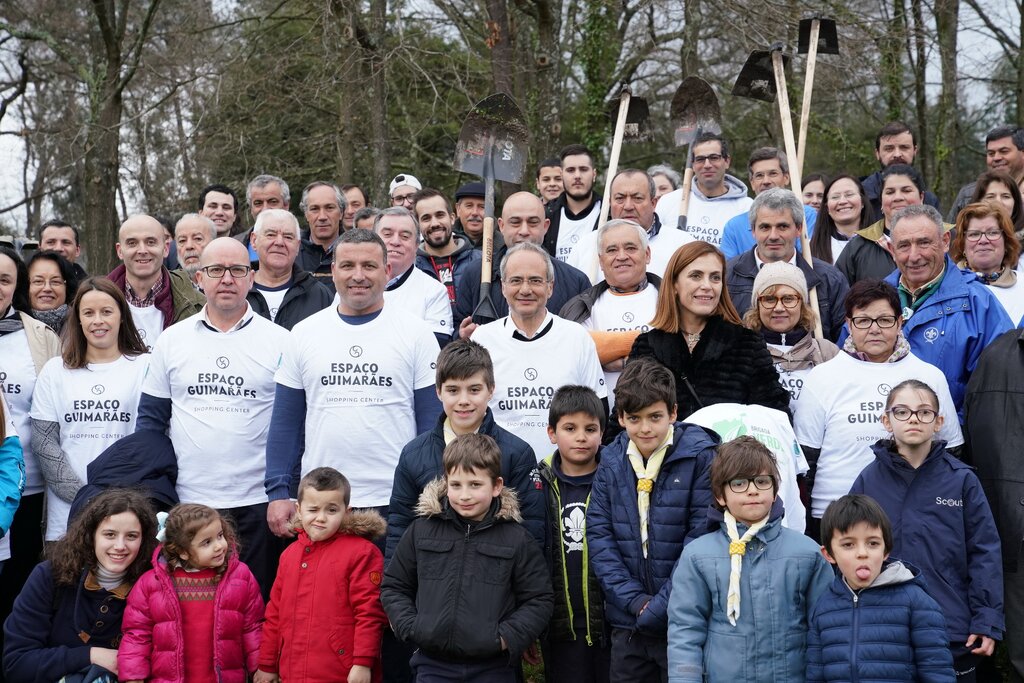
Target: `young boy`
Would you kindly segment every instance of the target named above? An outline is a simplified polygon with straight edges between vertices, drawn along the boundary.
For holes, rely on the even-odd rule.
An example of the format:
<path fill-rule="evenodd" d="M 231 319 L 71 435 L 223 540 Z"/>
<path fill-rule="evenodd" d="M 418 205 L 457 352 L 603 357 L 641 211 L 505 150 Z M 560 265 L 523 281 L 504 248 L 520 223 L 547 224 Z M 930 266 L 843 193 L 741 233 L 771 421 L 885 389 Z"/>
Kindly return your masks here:
<path fill-rule="evenodd" d="M 389 562 L 400 539 L 415 516 L 414 508 L 421 493 L 428 484 L 443 475 L 442 456 L 444 450 L 458 435 L 476 433 L 488 435 L 497 442 L 501 455 L 500 472 L 504 482 L 517 493 L 524 526 L 540 544 L 544 537 L 544 499 L 537 473 L 537 458 L 526 442 L 496 424 L 488 404 L 495 388 L 493 365 L 488 350 L 472 340 L 458 340 L 445 347 L 438 356 L 436 372 L 436 390 L 444 411 L 434 429 L 419 435 L 403 448 L 396 469 L 389 508 L 385 558 Z"/>
<path fill-rule="evenodd" d="M 671 573 L 685 543 L 706 532 L 707 510 L 712 501 L 708 470 L 719 440 L 715 434 L 695 425 L 676 421 L 676 392 L 673 374 L 654 360 L 640 359 L 628 363 L 615 388 L 615 412 L 625 431 L 604 449 L 593 485 L 585 528 L 592 568 L 604 590 L 606 615 L 612 627 L 610 681 L 660 683 L 667 678 L 667 613 Z"/>
<path fill-rule="evenodd" d="M 826 509 L 821 522 L 822 553 L 840 572 L 827 591 L 813 607 L 808 632 L 808 654 L 807 683 L 862 680 L 918 681 L 924 683 L 955 683 L 956 679 L 946 638 L 945 621 L 938 605 L 928 594 L 918 572 L 898 560 L 886 563 L 892 544 L 892 529 L 885 512 L 874 500 L 864 495 L 849 494 L 831 503 Z"/>
<path fill-rule="evenodd" d="M 382 633 L 387 621 L 379 599 L 384 558 L 372 540 L 384 533 L 385 521 L 374 511 L 353 512 L 349 508 L 350 484 L 341 473 L 329 466 L 311 470 L 301 479 L 298 492 L 299 537 L 281 555 L 278 573 L 272 588 L 262 635 L 259 669 L 253 683 L 272 683 L 278 681 L 347 681 L 351 683 L 368 683 L 380 680 L 381 665 L 380 654 Z"/>
<path fill-rule="evenodd" d="M 782 526 L 783 506 L 778 499 L 779 471 L 770 449 L 751 436 L 741 436 L 720 446 L 711 466 L 711 486 L 716 502 L 707 519 L 717 529 L 687 545 L 673 575 L 669 611 L 668 652 L 670 679 L 674 683 L 710 681 L 774 681 L 780 683 L 803 683 L 806 670 L 806 634 L 811 607 L 828 588 L 835 575 L 814 541 L 801 533 Z"/>
<path fill-rule="evenodd" d="M 405 532 L 386 570 L 381 597 L 396 636 L 419 647 L 411 661 L 417 680 L 492 683 L 514 683 L 520 654 L 533 643 L 547 625 L 552 612 L 552 587 L 540 548 L 521 525 L 515 493 L 504 487 L 500 472 L 500 452 L 493 438 L 478 433 L 459 436 L 444 450 L 444 478 L 427 485 L 416 509 L 420 515 Z"/>
<path fill-rule="evenodd" d="M 604 612 L 600 586 L 586 559 L 589 555 L 585 535 L 585 521 L 605 423 L 604 409 L 595 392 L 587 386 L 566 385 L 556 391 L 550 404 L 548 434 L 557 450 L 541 462 L 539 470 L 546 497 L 548 520 L 544 547 L 554 589 L 554 613 L 542 643 L 546 681 L 576 681 L 580 683 L 607 683 L 610 651 L 605 632 Z"/>

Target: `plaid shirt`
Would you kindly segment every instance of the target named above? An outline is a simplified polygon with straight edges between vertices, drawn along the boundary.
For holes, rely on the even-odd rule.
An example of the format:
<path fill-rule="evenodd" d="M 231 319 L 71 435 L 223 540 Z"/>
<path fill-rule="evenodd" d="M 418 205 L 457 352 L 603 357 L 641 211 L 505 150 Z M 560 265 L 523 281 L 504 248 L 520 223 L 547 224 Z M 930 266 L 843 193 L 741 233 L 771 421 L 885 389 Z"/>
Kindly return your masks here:
<path fill-rule="evenodd" d="M 156 296 L 159 294 L 163 286 L 163 278 L 161 274 L 148 294 L 143 297 L 137 295 L 128 281 L 125 281 L 125 293 L 127 301 L 130 305 L 139 308 L 149 307 L 154 305 Z"/>

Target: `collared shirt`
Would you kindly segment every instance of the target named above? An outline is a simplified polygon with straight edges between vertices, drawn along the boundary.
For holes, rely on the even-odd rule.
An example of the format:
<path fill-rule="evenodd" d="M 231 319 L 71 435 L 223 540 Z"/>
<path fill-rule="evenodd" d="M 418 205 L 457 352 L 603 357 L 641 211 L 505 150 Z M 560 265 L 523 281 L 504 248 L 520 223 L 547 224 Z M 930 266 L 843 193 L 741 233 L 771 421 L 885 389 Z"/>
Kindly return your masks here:
<path fill-rule="evenodd" d="M 222 330 L 212 323 L 208 315 L 208 304 L 204 305 L 199 315 L 195 316 L 195 326 L 203 325 L 208 329 L 215 332 L 227 334 L 241 329 L 247 326 L 252 320 L 255 314 L 246 301 L 246 308 L 242 316 L 232 327 L 227 330 Z"/>
<path fill-rule="evenodd" d="M 550 311 L 545 310 L 545 317 L 542 323 L 534 334 L 530 335 L 517 326 L 511 314 L 506 318 L 505 328 L 507 332 L 511 329 L 510 335 L 515 339 L 522 341 L 532 341 L 541 337 L 549 331 L 553 324 L 553 319 Z"/>
<path fill-rule="evenodd" d="M 149 293 L 141 297 L 136 293 L 126 278 L 125 283 L 125 293 L 127 301 L 130 305 L 139 308 L 149 307 L 154 305 L 156 296 L 162 291 L 163 285 L 163 275 L 162 271 L 160 277 L 157 279 Z"/>
<path fill-rule="evenodd" d="M 755 246 L 754 252 L 754 256 L 758 271 L 767 263 L 761 259 L 758 254 L 757 248 Z M 797 260 L 797 254 L 795 249 L 793 255 L 788 261 L 789 264 L 798 267 Z"/>
<path fill-rule="evenodd" d="M 939 275 L 927 283 L 912 291 L 910 290 L 905 281 L 903 274 L 901 273 L 899 281 L 898 291 L 902 305 L 904 309 L 908 308 L 912 311 L 916 311 L 919 306 L 933 293 L 938 289 L 946 272 L 945 265 Z M 905 319 L 910 317 L 904 314 Z"/>

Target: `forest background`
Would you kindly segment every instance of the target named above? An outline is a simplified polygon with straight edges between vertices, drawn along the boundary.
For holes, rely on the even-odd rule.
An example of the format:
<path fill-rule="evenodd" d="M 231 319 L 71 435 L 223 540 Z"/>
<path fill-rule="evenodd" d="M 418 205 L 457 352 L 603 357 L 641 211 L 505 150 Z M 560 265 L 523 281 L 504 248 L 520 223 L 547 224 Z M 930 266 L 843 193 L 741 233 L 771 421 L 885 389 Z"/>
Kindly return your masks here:
<path fill-rule="evenodd" d="M 733 145 L 733 173 L 745 179 L 746 157 L 755 146 L 783 143 L 777 106 L 734 97 L 729 92 L 749 52 L 782 40 L 792 55 L 787 86 L 797 120 L 807 59 L 796 53 L 799 20 L 816 12 L 837 20 L 841 54 L 819 56 L 804 171 L 872 173 L 874 136 L 885 120 L 904 119 L 919 133 L 918 167 L 946 206 L 959 187 L 984 169 L 984 132 L 1000 123 L 1024 124 L 1024 27 L 1020 0 L 755 0 L 266 0 L 5 0 L 0 7 L 0 198 L 0 231 L 34 238 L 41 222 L 57 216 L 81 227 L 91 272 L 108 272 L 118 225 L 127 214 L 142 211 L 172 218 L 196 208 L 199 189 L 212 182 L 226 183 L 244 199 L 245 181 L 260 173 L 278 174 L 290 184 L 296 214 L 302 186 L 316 178 L 361 185 L 383 206 L 390 177 L 405 171 L 450 194 L 464 180 L 450 167 L 461 122 L 474 103 L 495 90 L 512 93 L 531 123 L 531 165 L 573 141 L 597 150 L 599 169 L 606 164 L 612 130 L 607 107 L 624 81 L 650 104 L 651 139 L 623 149 L 619 168 L 665 162 L 679 169 L 684 151 L 673 146 L 668 103 L 685 75 L 698 75 L 712 83 L 721 103 L 724 132 Z"/>

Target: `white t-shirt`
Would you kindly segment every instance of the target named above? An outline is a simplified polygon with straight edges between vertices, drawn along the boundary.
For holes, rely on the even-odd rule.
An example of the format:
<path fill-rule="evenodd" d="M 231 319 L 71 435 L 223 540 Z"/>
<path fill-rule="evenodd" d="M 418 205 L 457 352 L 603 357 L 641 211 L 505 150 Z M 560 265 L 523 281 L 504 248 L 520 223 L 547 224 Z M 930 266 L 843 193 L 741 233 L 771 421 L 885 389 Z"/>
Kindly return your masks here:
<path fill-rule="evenodd" d="M 289 331 L 248 310 L 237 326 L 225 333 L 210 328 L 205 306 L 201 314 L 168 328 L 155 345 L 142 391 L 156 398 L 172 400 L 169 434 L 178 462 L 177 492 L 181 503 L 200 503 L 216 508 L 235 508 L 267 502 L 264 484 L 266 469 L 266 444 L 276 387 L 274 376 L 289 340 Z"/>
<path fill-rule="evenodd" d="M 0 391 L 0 401 L 3 405 L 3 414 L 6 418 L 4 427 L 5 431 L 4 440 L 13 437 L 19 437 L 19 433 L 13 419 L 11 411 L 2 391 Z M 0 562 L 7 560 L 11 557 L 10 546 L 10 534 L 6 532 L 0 540 Z"/>
<path fill-rule="evenodd" d="M 776 363 L 775 368 L 779 376 L 780 383 L 789 393 L 791 397 L 790 402 L 790 411 L 795 414 L 797 403 L 801 393 L 807 374 L 811 371 L 810 367 L 797 370 L 787 370 L 782 367 L 780 363 Z M 786 345 L 768 344 L 768 347 L 786 352 L 793 346 Z"/>
<path fill-rule="evenodd" d="M 669 228 L 663 226 L 655 237 L 649 240 L 649 247 L 651 251 L 651 260 L 647 267 L 647 271 L 656 275 L 663 277 L 669 261 L 678 248 L 695 240 L 693 236 L 686 232 L 679 230 L 673 225 Z M 596 253 L 598 242 L 597 231 L 583 240 L 577 248 L 573 250 L 568 263 L 587 275 L 594 285 L 606 278 L 601 270 Z"/>
<path fill-rule="evenodd" d="M 1018 325 L 1024 315 L 1024 277 L 1018 273 L 1018 278 L 1015 284 L 1009 288 L 1005 288 L 993 286 L 989 286 L 988 289 L 996 298 L 1006 311 L 1014 325 Z"/>
<path fill-rule="evenodd" d="M 260 292 L 267 304 L 270 316 L 270 320 L 273 322 L 287 294 L 291 287 L 287 286 L 276 288 L 265 288 L 255 283 L 253 288 Z"/>
<path fill-rule="evenodd" d="M 302 475 L 319 466 L 333 466 L 344 474 L 352 485 L 352 507 L 380 506 L 389 504 L 394 472 L 402 447 L 416 436 L 414 390 L 434 386 L 438 341 L 421 319 L 399 307 L 386 304 L 379 315 L 369 322 L 355 326 L 342 320 L 334 306 L 319 312 L 295 325 L 275 379 L 276 383 L 306 392 L 305 451 L 302 460 Z"/>
<path fill-rule="evenodd" d="M 794 426 L 799 444 L 820 450 L 812 495 L 812 516 L 820 518 L 829 503 L 848 493 L 857 476 L 875 457 L 870 447 L 878 440 L 889 436 L 880 421 L 890 389 L 906 379 L 916 379 L 925 383 L 938 394 L 944 424 L 937 437 L 947 441 L 951 448 L 964 443 L 957 415 L 945 377 L 939 369 L 911 354 L 896 363 L 874 363 L 855 359 L 847 353 L 841 351 L 835 358 L 813 368 L 805 379 L 795 413 Z"/>
<path fill-rule="evenodd" d="M 80 369 L 66 369 L 60 357 L 50 359 L 40 372 L 34 394 L 31 415 L 33 419 L 58 423 L 60 427 L 60 446 L 74 472 L 83 483 L 87 483 L 87 466 L 108 447 L 118 440 L 134 432 L 142 383 L 150 357 L 146 354 L 138 357 L 122 357 L 110 363 L 92 364 Z M 47 524 L 45 541 L 58 540 L 66 531 L 70 504 L 47 489 Z"/>
<path fill-rule="evenodd" d="M 26 483 L 23 495 L 32 495 L 40 493 L 44 490 L 45 484 L 36 458 L 31 449 L 31 427 L 29 421 L 33 394 L 37 379 L 26 333 L 23 329 L 0 337 L 0 387 L 7 401 L 13 423 L 20 438 L 23 450 L 26 470 Z"/>
<path fill-rule="evenodd" d="M 726 222 L 735 216 L 748 211 L 754 200 L 746 195 L 746 187 L 738 180 L 726 175 L 727 194 L 708 199 L 702 194 L 695 179 L 692 184 L 688 212 L 687 230 L 695 239 L 705 241 L 715 246 L 720 247 Z M 659 200 L 656 210 L 662 224 L 662 229 L 671 228 L 677 229 L 682 193 L 682 189 L 677 189 L 662 196 Z"/>
<path fill-rule="evenodd" d="M 591 311 L 591 317 L 581 323 L 585 329 L 603 331 L 625 331 L 638 330 L 642 332 L 650 331 L 650 322 L 654 316 L 657 303 L 658 289 L 649 283 L 642 291 L 631 294 L 616 294 L 608 290 L 602 293 L 595 302 Z M 614 404 L 614 390 L 621 371 L 604 371 L 604 375 L 610 406 Z"/>
<path fill-rule="evenodd" d="M 830 237 L 832 253 L 832 264 L 835 264 L 838 260 L 840 255 L 849 243 L 849 240 L 841 240 L 834 237 Z"/>
<path fill-rule="evenodd" d="M 453 333 L 452 310 L 448 295 L 447 288 L 438 281 L 413 266 L 409 275 L 401 285 L 384 293 L 385 302 L 394 304 L 423 320 L 433 332 L 449 336 Z M 335 307 L 339 300 L 336 294 Z"/>
<path fill-rule="evenodd" d="M 807 473 L 808 465 L 785 412 L 761 406 L 730 403 L 722 403 L 705 407 L 687 417 L 687 422 L 702 426 L 718 433 L 724 443 L 740 436 L 751 435 L 772 451 L 775 457 L 780 477 L 778 495 L 785 507 L 784 526 L 802 533 L 806 527 L 805 508 L 800 498 L 796 475 Z"/>
<path fill-rule="evenodd" d="M 133 320 L 138 330 L 140 337 L 151 351 L 157 340 L 163 331 L 163 322 L 164 320 L 162 311 L 156 305 L 145 307 L 139 307 L 129 304 Z"/>
<path fill-rule="evenodd" d="M 597 226 L 601 211 L 601 203 L 598 199 L 584 216 L 574 219 L 568 217 L 564 206 L 562 207 L 557 236 L 555 257 L 560 261 L 569 262 L 575 249 L 582 243 L 586 241 Z M 588 272 L 585 268 L 583 272 Z"/>
<path fill-rule="evenodd" d="M 608 392 L 594 342 L 582 326 L 549 313 L 539 329 L 543 331 L 551 323 L 550 330 L 526 342 L 512 336 L 518 331 L 509 316 L 479 327 L 471 338 L 488 349 L 493 362 L 496 386 L 490 405 L 497 423 L 530 444 L 539 461 L 554 451 L 547 434 L 548 412 L 555 391 L 565 385 L 581 385 L 591 387 L 601 399 L 607 397 Z"/>

